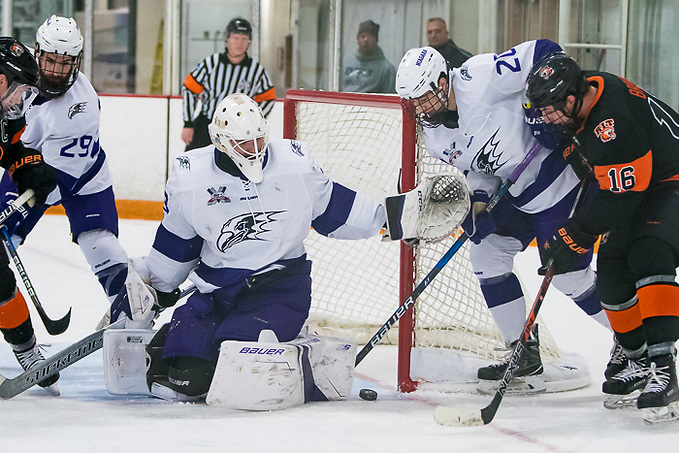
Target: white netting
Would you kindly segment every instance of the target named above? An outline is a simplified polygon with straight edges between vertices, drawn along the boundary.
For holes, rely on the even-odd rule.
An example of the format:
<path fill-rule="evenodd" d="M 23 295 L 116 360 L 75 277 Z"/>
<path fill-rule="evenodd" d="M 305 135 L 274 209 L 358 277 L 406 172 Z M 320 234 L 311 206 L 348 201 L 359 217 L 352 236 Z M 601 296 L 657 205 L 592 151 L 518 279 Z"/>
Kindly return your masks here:
<path fill-rule="evenodd" d="M 341 241 L 328 239 L 312 232 L 305 243 L 313 263 L 313 300 L 309 328 L 327 334 L 346 337 L 350 335 L 360 343 L 366 343 L 403 301 L 399 300 L 399 244 L 381 241 L 379 237 L 360 241 Z M 397 108 L 362 107 L 354 98 L 343 105 L 334 105 L 319 99 L 319 102 L 296 102 L 296 139 L 308 143 L 311 156 L 333 180 L 378 199 L 397 193 L 402 150 L 402 111 Z M 413 378 L 436 381 L 441 377 L 422 375 L 434 368 L 426 357 L 441 362 L 441 355 L 453 350 L 457 356 L 486 360 L 502 358 L 505 353 L 499 332 L 485 304 L 468 258 L 468 250 L 466 246 L 459 251 L 418 299 L 415 308 L 414 346 L 419 351 L 412 354 L 413 362 L 420 370 L 410 370 Z M 417 247 L 414 281 L 418 284 L 451 246 L 455 238 L 451 238 L 439 243 Z M 428 157 L 421 157 L 412 163 L 418 174 L 455 170 Z M 547 329 L 541 322 L 540 336 L 543 359 L 559 357 L 559 351 Z M 396 325 L 382 342 L 396 343 Z M 422 144 L 418 143 L 418 155 L 423 156 Z"/>

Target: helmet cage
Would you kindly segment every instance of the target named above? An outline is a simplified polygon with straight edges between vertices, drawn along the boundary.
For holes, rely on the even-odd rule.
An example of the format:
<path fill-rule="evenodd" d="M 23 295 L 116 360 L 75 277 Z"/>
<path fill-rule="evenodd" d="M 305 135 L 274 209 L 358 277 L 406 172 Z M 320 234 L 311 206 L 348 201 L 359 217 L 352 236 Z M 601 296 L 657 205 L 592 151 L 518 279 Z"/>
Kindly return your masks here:
<path fill-rule="evenodd" d="M 10 84 L 7 90 L 0 100 L 0 118 L 10 120 L 21 118 L 32 103 L 38 93 L 38 89 L 34 86 L 25 84 L 17 80 L 13 80 Z"/>
<path fill-rule="evenodd" d="M 237 93 L 228 96 L 218 105 L 212 121 L 208 128 L 211 139 L 216 148 L 227 155 L 236 165 L 247 179 L 255 183 L 261 182 L 263 178 L 263 167 L 268 141 L 268 125 L 259 106 L 245 94 Z M 254 146 L 246 146 L 250 142 Z"/>

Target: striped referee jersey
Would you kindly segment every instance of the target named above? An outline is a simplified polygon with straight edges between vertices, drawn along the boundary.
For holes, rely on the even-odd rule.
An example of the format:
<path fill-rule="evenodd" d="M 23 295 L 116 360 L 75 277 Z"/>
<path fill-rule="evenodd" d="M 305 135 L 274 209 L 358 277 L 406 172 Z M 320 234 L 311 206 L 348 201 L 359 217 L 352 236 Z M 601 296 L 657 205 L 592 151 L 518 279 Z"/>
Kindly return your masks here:
<path fill-rule="evenodd" d="M 217 104 L 228 95 L 235 93 L 244 93 L 250 97 L 259 104 L 265 117 L 272 111 L 275 99 L 275 91 L 270 78 L 265 69 L 256 61 L 247 55 L 239 64 L 233 64 L 229 61 L 226 52 L 214 54 L 200 62 L 196 67 L 186 78 L 182 86 L 183 108 L 183 116 L 185 127 L 191 127 L 193 121 L 198 114 L 202 112 L 208 120 L 212 119 Z M 201 111 L 196 111 L 199 98 L 202 103 Z"/>

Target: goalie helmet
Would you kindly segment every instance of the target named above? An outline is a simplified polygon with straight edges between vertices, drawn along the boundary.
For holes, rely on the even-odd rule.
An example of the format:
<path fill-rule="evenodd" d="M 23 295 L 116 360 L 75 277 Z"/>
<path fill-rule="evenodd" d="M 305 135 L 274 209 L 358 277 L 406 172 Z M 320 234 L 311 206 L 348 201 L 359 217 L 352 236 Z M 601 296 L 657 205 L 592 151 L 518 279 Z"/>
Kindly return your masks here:
<path fill-rule="evenodd" d="M 583 71 L 575 60 L 562 52 L 555 52 L 544 56 L 534 65 L 528 76 L 526 84 L 526 94 L 532 108 L 539 109 L 553 107 L 555 111 L 561 111 L 562 115 L 572 120 L 563 128 L 568 131 L 573 128 L 577 115 L 581 109 L 584 97 L 588 90 L 589 86 Z M 573 109 L 569 112 L 565 111 L 566 101 L 572 94 L 575 99 Z"/>
<path fill-rule="evenodd" d="M 212 121 L 208 128 L 211 139 L 215 147 L 226 154 L 237 166 L 246 178 L 255 183 L 261 182 L 263 178 L 263 167 L 268 141 L 268 125 L 260 108 L 255 101 L 243 93 L 235 93 L 226 97 L 218 104 Z"/>
<path fill-rule="evenodd" d="M 36 87 L 39 80 L 39 72 L 38 65 L 28 49 L 15 39 L 8 37 L 0 37 L 0 73 L 6 77 L 6 90 L 0 93 L 0 117 L 7 119 L 15 119 L 22 116 L 38 92 Z"/>
<path fill-rule="evenodd" d="M 83 38 L 75 19 L 52 15 L 38 29 L 36 36 L 36 57 L 39 63 L 41 78 L 39 88 L 42 94 L 50 99 L 63 95 L 75 82 L 79 74 L 82 56 Z"/>
<path fill-rule="evenodd" d="M 427 125 L 435 126 L 441 123 L 441 115 L 447 110 L 448 100 L 448 94 L 438 85 L 442 77 L 448 82 L 448 71 L 446 62 L 443 56 L 433 48 L 428 46 L 410 49 L 404 56 L 399 65 L 396 78 L 396 91 L 403 100 L 404 106 L 409 113 Z"/>

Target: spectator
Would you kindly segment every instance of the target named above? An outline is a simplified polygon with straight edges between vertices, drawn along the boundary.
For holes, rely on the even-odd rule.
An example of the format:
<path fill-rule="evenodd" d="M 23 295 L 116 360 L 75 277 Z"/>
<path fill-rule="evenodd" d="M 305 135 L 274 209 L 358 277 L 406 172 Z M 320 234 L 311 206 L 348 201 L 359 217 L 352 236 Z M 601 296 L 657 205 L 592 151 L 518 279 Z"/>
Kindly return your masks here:
<path fill-rule="evenodd" d="M 182 86 L 184 128 L 181 135 L 187 150 L 206 146 L 211 144 L 208 132 L 208 125 L 218 103 L 227 96 L 234 93 L 244 93 L 256 101 L 266 117 L 272 111 L 275 99 L 275 91 L 269 76 L 264 68 L 247 54 L 252 39 L 252 27 L 246 19 L 234 18 L 227 25 L 225 35 L 225 52 L 214 54 L 200 62 L 186 78 Z"/>
<path fill-rule="evenodd" d="M 357 38 L 358 49 L 357 53 L 346 58 L 343 67 L 342 91 L 377 93 L 395 93 L 395 78 L 396 72 L 395 68 L 385 57 L 382 50 L 378 45 L 378 39 L 379 25 L 371 20 L 360 23 Z"/>
<path fill-rule="evenodd" d="M 434 17 L 427 20 L 426 33 L 428 44 L 442 54 L 446 61 L 449 69 L 460 67 L 466 60 L 472 56 L 471 53 L 459 47 L 449 38 L 449 34 L 445 20 L 439 17 Z"/>

